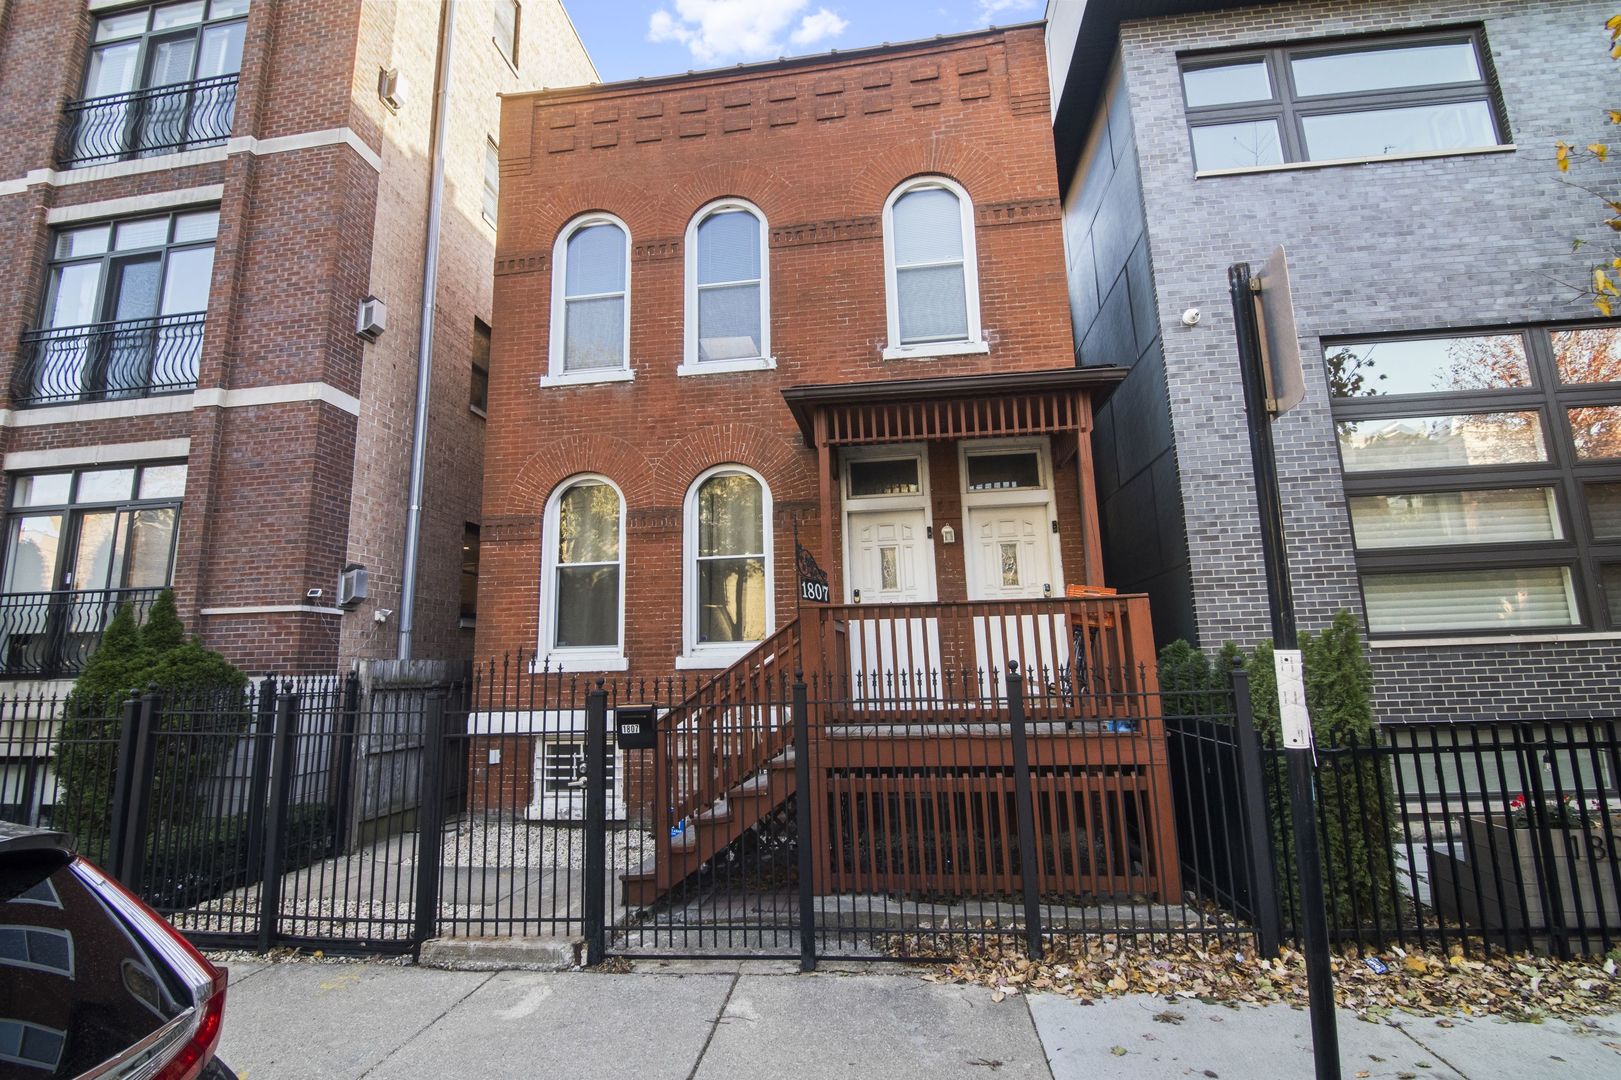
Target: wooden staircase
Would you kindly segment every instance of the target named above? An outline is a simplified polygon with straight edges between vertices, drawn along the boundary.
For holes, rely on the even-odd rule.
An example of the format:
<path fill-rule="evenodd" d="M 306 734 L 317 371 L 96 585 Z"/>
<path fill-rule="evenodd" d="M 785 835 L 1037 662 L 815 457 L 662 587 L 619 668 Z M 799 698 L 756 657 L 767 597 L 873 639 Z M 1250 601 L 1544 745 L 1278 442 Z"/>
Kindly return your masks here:
<path fill-rule="evenodd" d="M 654 813 L 655 854 L 647 864 L 621 875 L 626 905 L 650 906 L 782 805 L 795 791 L 790 695 L 794 675 L 802 661 L 800 623 L 796 617 L 748 653 L 743 659 L 701 686 L 658 721 L 658 744 L 653 751 L 654 792 L 672 792 L 673 800 L 661 800 Z"/>

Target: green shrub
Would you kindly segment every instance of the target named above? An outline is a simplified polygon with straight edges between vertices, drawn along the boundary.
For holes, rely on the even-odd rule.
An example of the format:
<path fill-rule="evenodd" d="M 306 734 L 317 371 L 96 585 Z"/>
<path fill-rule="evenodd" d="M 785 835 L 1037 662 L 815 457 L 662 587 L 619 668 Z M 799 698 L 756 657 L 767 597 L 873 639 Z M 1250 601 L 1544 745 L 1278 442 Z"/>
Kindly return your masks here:
<path fill-rule="evenodd" d="M 221 760 L 230 753 L 239 734 L 248 728 L 249 714 L 244 693 L 248 677 L 216 653 L 186 639 L 171 590 L 163 590 L 139 627 L 132 607 L 121 603 L 66 701 L 55 760 L 56 776 L 68 794 L 59 813 L 60 824 L 75 835 L 81 850 L 93 857 L 104 856 L 109 847 L 112 803 L 117 767 L 119 720 L 126 699 L 155 688 L 169 704 L 184 704 L 184 709 L 164 709 L 160 720 L 150 817 L 154 832 L 204 814 L 207 793 Z"/>

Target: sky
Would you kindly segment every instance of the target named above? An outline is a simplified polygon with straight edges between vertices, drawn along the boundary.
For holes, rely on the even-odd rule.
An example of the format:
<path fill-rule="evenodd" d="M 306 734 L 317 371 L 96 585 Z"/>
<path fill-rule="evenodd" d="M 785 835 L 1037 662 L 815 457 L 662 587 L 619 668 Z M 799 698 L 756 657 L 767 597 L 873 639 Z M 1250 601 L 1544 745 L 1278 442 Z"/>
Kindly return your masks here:
<path fill-rule="evenodd" d="M 997 24 L 1006 25 L 1042 18 L 1046 0 L 562 0 L 603 80 L 616 81 L 800 55 L 919 39 Z"/>

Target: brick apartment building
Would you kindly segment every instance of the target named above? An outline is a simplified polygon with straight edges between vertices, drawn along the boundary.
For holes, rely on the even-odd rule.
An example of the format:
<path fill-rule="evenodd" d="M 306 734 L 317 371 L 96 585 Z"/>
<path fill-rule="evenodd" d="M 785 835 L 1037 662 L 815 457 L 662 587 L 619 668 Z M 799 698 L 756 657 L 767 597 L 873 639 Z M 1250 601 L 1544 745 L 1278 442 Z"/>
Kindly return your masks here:
<path fill-rule="evenodd" d="M 73 675 L 119 600 L 141 605 L 172 584 L 189 629 L 251 670 L 332 670 L 342 659 L 396 656 L 433 160 L 443 150 L 443 181 L 414 646 L 417 656 L 467 656 L 477 547 L 497 171 L 499 92 L 592 80 L 593 69 L 557 0 L 462 2 L 378 0 L 32 0 L 0 6 L 1 218 L 8 241 L 0 262 L 0 430 L 7 517 L 0 596 L 0 670 L 9 677 Z M 339 572 L 354 563 L 369 572 L 369 600 L 339 607 Z M 442 148 L 434 144 L 435 89 L 445 51 L 447 125 Z M 367 297 L 382 302 L 387 328 L 362 336 L 358 317 Z"/>
<path fill-rule="evenodd" d="M 1131 369 L 1099 415 L 1095 443 L 1110 584 L 1150 593 L 1161 638 L 1187 637 L 1209 647 L 1268 635 L 1266 596 L 1227 275 L 1230 263 L 1262 264 L 1276 244 L 1287 248 L 1306 375 L 1306 400 L 1274 424 L 1292 579 L 1302 626 L 1313 630 L 1346 608 L 1362 619 L 1371 647 L 1378 713 L 1386 720 L 1614 715 L 1621 702 L 1621 332 L 1566 283 L 1586 281 L 1590 251 L 1571 252 L 1571 238 L 1602 233 L 1602 204 L 1556 172 L 1554 144 L 1605 141 L 1618 70 L 1606 54 L 1608 5 L 1584 0 L 1385 0 L 1243 4 L 1206 0 L 1052 0 L 1048 36 L 1077 361 Z M 1614 186 L 1610 177 L 1575 169 L 1576 182 Z"/>
<path fill-rule="evenodd" d="M 1112 371 L 1076 371 L 1072 359 L 1041 28 L 1026 26 L 689 75 L 509 96 L 502 115 L 501 214 L 494 303 L 501 331 L 492 356 L 478 656 L 523 650 L 555 670 L 657 676 L 720 671 L 795 617 L 795 536 L 829 574 L 834 601 L 923 603 L 1063 596 L 1066 583 L 1100 582 L 1087 431 L 1091 396 L 1112 383 Z"/>

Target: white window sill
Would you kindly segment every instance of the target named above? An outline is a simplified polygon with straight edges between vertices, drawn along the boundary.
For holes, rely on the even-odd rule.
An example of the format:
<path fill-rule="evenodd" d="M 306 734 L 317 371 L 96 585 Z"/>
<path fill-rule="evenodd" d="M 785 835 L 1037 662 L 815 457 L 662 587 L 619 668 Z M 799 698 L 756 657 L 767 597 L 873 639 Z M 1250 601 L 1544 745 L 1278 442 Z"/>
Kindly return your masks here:
<path fill-rule="evenodd" d="M 978 355 L 989 354 L 989 344 L 983 341 L 965 341 L 905 346 L 886 346 L 882 352 L 882 359 L 887 360 L 907 360 L 959 355 Z"/>
<path fill-rule="evenodd" d="M 1558 631 L 1522 634 L 1416 638 L 1369 638 L 1368 647 L 1376 650 L 1476 646 L 1493 646 L 1527 644 L 1621 641 L 1621 632 L 1591 631 Z"/>
<path fill-rule="evenodd" d="M 749 642 L 746 647 L 738 650 L 705 651 L 679 655 L 674 659 L 674 667 L 678 670 L 722 670 L 735 664 L 756 647 L 757 642 Z"/>
<path fill-rule="evenodd" d="M 1195 179 L 1324 168 L 1341 166 L 1399 161 L 1420 160 L 1442 157 L 1473 156 L 1477 155 L 1516 152 L 1517 144 L 1500 144 L 1483 147 L 1430 151 L 1336 159 L 1281 163 L 1272 165 L 1252 166 L 1228 169 L 1195 170 Z"/>
<path fill-rule="evenodd" d="M 603 383 L 629 382 L 634 380 L 634 374 L 629 368 L 599 371 L 567 373 L 541 376 L 539 383 L 540 387 L 552 387 L 594 384 Z"/>
<path fill-rule="evenodd" d="M 579 652 L 555 652 L 543 657 L 537 656 L 530 661 L 529 674 L 546 672 L 579 673 L 620 672 L 629 670 L 629 661 L 623 654 L 604 652 L 599 653 Z"/>
<path fill-rule="evenodd" d="M 676 370 L 677 377 L 712 375 L 716 374 L 776 369 L 777 365 L 775 357 L 755 357 L 749 358 L 733 359 L 679 364 Z"/>

